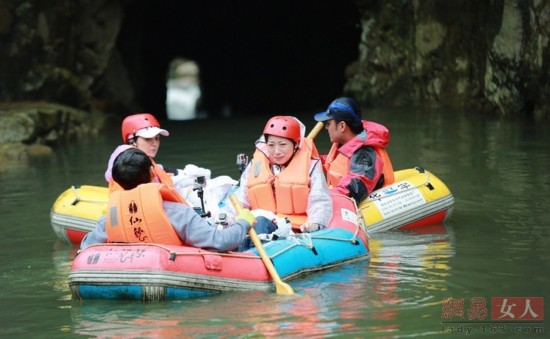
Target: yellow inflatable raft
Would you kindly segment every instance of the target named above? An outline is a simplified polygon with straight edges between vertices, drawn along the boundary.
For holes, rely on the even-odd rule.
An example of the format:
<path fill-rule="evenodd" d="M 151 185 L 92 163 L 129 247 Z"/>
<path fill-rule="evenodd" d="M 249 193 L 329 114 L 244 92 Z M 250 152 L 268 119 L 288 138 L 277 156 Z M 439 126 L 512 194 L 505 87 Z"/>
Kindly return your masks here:
<path fill-rule="evenodd" d="M 395 171 L 395 183 L 373 192 L 369 197 L 359 204 L 359 211 L 364 220 L 366 229 L 370 233 L 386 231 L 396 229 L 410 229 L 437 224 L 443 224 L 451 214 L 454 203 L 454 198 L 447 186 L 438 178 L 434 174 L 419 167 Z M 69 244 L 79 244 L 84 236 L 95 227 L 96 221 L 106 213 L 108 198 L 108 191 L 107 187 L 83 185 L 78 188 L 72 187 L 63 192 L 54 203 L 51 212 L 51 223 L 54 231 L 62 242 Z"/>
<path fill-rule="evenodd" d="M 454 204 L 454 198 L 449 189 L 443 182 L 432 173 L 419 167 L 412 169 L 399 170 L 395 172 L 395 182 L 391 185 L 387 186 L 375 191 L 366 199 L 359 204 L 359 209 L 364 220 L 366 228 L 369 233 L 379 232 L 397 229 L 411 229 L 436 224 L 442 224 L 451 215 Z"/>
<path fill-rule="evenodd" d="M 106 213 L 108 201 L 108 188 L 104 187 L 88 185 L 83 185 L 78 188 L 72 186 L 61 194 L 54 203 L 50 213 L 51 222 L 53 230 L 61 241 L 68 244 L 79 244 L 84 236 L 94 228 L 97 220 Z"/>

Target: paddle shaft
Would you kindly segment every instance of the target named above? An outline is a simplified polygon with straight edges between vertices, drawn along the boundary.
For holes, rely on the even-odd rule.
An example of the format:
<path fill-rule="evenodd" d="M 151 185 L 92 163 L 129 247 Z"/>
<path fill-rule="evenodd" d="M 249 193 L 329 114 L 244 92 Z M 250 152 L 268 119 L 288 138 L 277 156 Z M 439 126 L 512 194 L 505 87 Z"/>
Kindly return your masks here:
<path fill-rule="evenodd" d="M 321 130 L 323 128 L 324 124 L 323 122 L 317 122 L 317 123 L 307 136 L 307 138 L 314 139 Z"/>
<path fill-rule="evenodd" d="M 261 241 L 252 225 L 251 226 L 248 233 L 257 250 L 259 253 L 262 260 L 268 271 L 272 277 L 274 282 L 276 286 L 276 294 L 283 294 L 287 295 L 294 294 L 294 292 L 291 286 L 284 282 L 282 280 L 276 270 L 270 258 L 265 250 Z M 242 209 L 240 203 L 234 194 L 231 194 L 229 198 L 238 214 Z"/>

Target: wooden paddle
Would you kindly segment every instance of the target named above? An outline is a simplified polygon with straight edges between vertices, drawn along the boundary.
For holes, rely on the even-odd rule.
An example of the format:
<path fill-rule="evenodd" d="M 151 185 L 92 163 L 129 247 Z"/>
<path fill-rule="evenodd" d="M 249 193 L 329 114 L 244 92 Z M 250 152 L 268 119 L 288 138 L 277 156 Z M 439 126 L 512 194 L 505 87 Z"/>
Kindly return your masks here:
<path fill-rule="evenodd" d="M 292 287 L 288 284 L 282 281 L 265 249 L 254 228 L 251 226 L 248 233 L 257 250 L 258 251 L 263 262 L 272 277 L 274 282 L 276 286 L 276 293 L 278 294 L 289 295 L 294 294 Z M 229 198 L 238 214 L 242 209 L 241 205 L 240 203 L 234 194 L 230 194 Z"/>
<path fill-rule="evenodd" d="M 324 124 L 323 122 L 317 122 L 317 123 L 310 132 L 307 136 L 307 138 L 314 139 L 321 130 L 323 128 Z"/>

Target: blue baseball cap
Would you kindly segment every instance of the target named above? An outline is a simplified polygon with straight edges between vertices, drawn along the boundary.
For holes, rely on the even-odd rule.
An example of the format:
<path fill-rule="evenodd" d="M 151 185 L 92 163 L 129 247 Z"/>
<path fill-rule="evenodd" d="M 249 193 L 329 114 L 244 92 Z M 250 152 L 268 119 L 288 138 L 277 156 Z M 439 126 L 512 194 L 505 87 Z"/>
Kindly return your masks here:
<path fill-rule="evenodd" d="M 361 113 L 358 106 L 357 102 L 352 98 L 346 97 L 338 98 L 331 102 L 326 111 L 318 113 L 314 115 L 314 120 L 322 122 L 332 119 L 339 121 L 343 121 L 351 123 L 361 121 Z"/>

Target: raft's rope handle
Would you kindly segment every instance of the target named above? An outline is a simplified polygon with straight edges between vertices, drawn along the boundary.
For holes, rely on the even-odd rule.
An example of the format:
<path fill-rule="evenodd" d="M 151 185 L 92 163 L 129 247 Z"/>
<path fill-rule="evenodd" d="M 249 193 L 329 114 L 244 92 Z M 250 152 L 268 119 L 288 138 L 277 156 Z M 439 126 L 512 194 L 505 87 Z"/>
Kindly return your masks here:
<path fill-rule="evenodd" d="M 98 246 L 116 246 L 139 245 L 152 246 L 160 248 L 165 250 L 170 253 L 170 260 L 174 261 L 177 256 L 197 256 L 214 255 L 232 257 L 236 257 L 248 259 L 258 259 L 258 257 L 253 255 L 247 255 L 239 254 L 239 252 L 215 252 L 211 253 L 193 252 L 182 252 L 176 251 L 166 246 L 161 244 L 149 243 L 98 243 L 89 246 L 89 247 Z M 313 250 L 314 246 L 312 244 L 312 242 L 310 246 L 297 240 L 296 240 L 293 245 L 285 248 L 280 251 L 270 255 L 272 260 L 279 255 L 297 246 L 303 246 Z M 318 236 L 307 234 L 309 238 L 340 241 L 350 242 L 351 239 Z M 292 239 L 298 235 L 291 235 Z M 299 237 L 302 234 L 298 234 Z"/>
<path fill-rule="evenodd" d="M 285 248 L 280 251 L 273 254 L 270 256 L 273 258 L 297 246 L 303 246 L 309 249 L 314 250 L 314 245 L 313 247 L 312 239 L 330 240 L 334 241 L 349 242 L 354 244 L 357 243 L 356 237 L 359 229 L 356 229 L 356 232 L 352 238 L 341 238 L 324 236 L 320 236 L 313 234 L 307 234 L 307 235 L 309 239 L 310 244 L 306 244 L 306 243 L 299 240 L 296 238 L 302 237 L 306 234 L 298 234 L 290 235 L 288 238 L 294 239 L 294 245 Z"/>
<path fill-rule="evenodd" d="M 200 256 L 209 255 L 227 256 L 234 257 L 239 257 L 252 259 L 256 259 L 259 257 L 252 255 L 244 255 L 237 252 L 212 252 L 208 253 L 198 252 L 182 252 L 176 251 L 166 246 L 161 244 L 151 243 L 144 243 L 138 242 L 136 243 L 98 243 L 91 245 L 87 248 L 95 246 L 126 246 L 131 245 L 152 246 L 160 248 L 170 253 L 170 258 L 172 261 L 172 257 L 180 255 L 187 255 L 191 256 L 196 255 Z M 82 250 L 77 251 L 81 252 Z"/>
<path fill-rule="evenodd" d="M 71 188 L 75 196 L 75 199 L 71 205 L 75 206 L 78 202 L 83 201 L 83 202 L 102 203 L 108 203 L 108 201 L 106 200 L 87 199 L 82 199 L 78 194 L 78 192 L 74 185 L 70 187 Z"/>
<path fill-rule="evenodd" d="M 308 248 L 311 249 L 313 248 L 312 237 L 313 236 L 309 233 L 301 233 L 299 234 L 295 234 L 286 238 L 297 244 Z"/>

